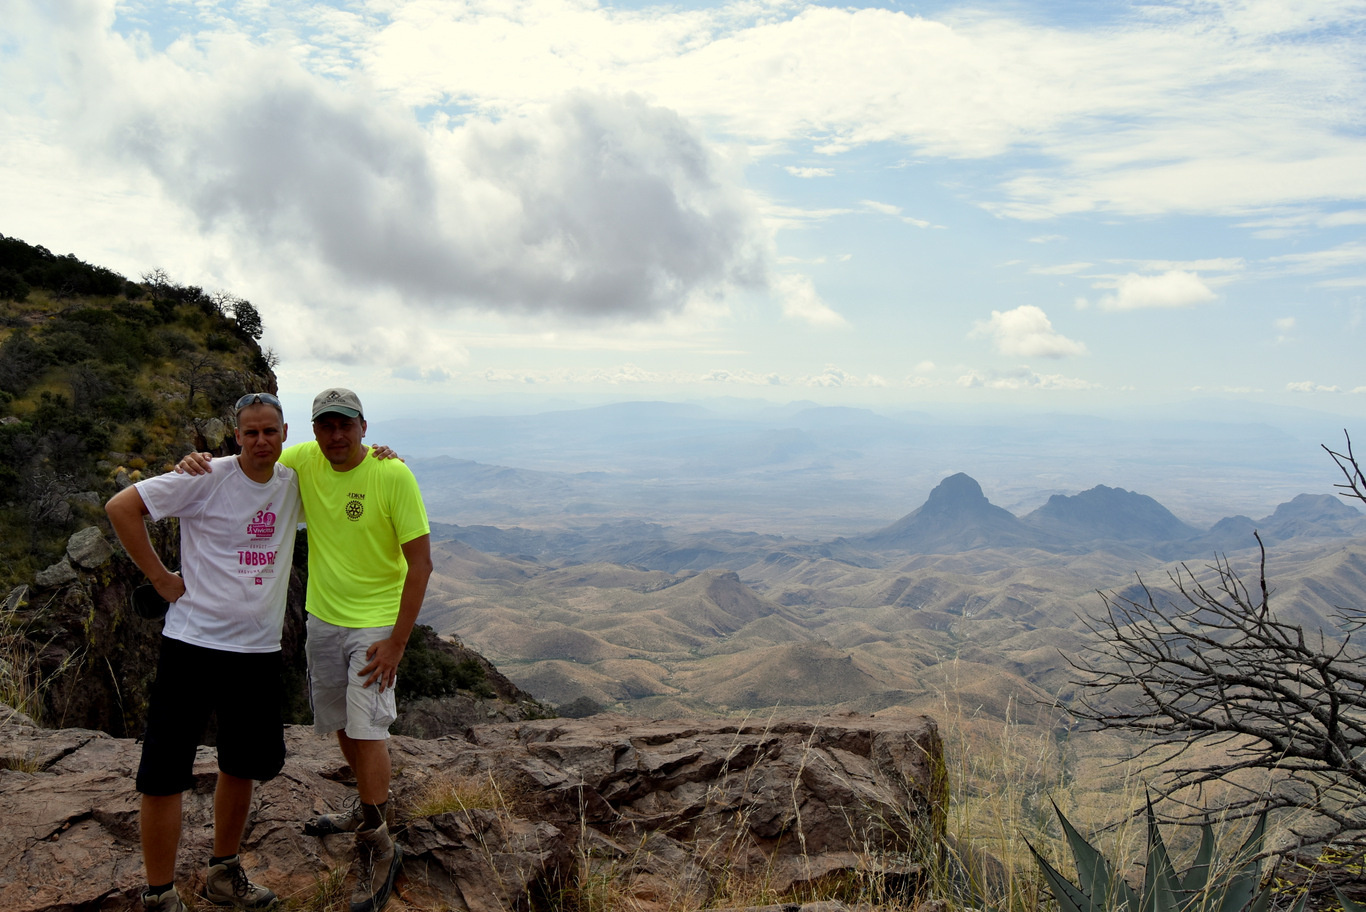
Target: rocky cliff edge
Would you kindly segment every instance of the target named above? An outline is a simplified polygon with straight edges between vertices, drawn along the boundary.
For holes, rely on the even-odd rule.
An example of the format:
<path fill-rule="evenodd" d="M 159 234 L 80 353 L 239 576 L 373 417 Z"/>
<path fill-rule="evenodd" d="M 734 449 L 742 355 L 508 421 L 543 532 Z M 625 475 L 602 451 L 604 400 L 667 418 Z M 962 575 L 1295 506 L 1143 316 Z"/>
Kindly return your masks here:
<path fill-rule="evenodd" d="M 746 905 L 730 897 L 788 897 L 839 880 L 908 899 L 918 880 L 917 850 L 937 843 L 943 827 L 943 745 L 930 718 L 843 714 L 814 719 L 650 721 L 614 716 L 497 723 L 433 740 L 393 737 L 394 801 L 406 860 L 394 909 L 510 910 L 555 905 L 587 889 L 610 889 L 638 910 Z M 89 729 L 40 729 L 21 714 L 0 706 L 0 907 L 16 912 L 136 909 L 143 880 L 138 838 L 138 798 L 133 781 L 141 745 Z M 304 836 L 301 824 L 319 812 L 341 808 L 353 788 L 334 742 L 300 726 L 287 728 L 288 759 L 281 775 L 257 789 L 242 851 L 250 873 L 297 909 L 326 909 L 349 860 L 350 838 Z M 210 845 L 215 765 L 211 748 L 200 748 L 194 790 L 186 795 L 178 881 L 183 893 L 198 889 Z"/>

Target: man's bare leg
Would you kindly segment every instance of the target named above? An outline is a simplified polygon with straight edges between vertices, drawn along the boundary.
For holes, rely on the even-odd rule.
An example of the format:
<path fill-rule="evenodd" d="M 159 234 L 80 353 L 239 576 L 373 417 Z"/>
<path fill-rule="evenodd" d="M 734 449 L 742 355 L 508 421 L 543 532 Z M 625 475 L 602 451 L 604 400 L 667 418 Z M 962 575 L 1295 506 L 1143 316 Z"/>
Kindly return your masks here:
<path fill-rule="evenodd" d="M 362 740 L 350 738 L 343 729 L 337 732 L 341 750 L 356 777 L 360 802 L 380 807 L 388 800 L 391 772 L 391 763 L 386 740 Z"/>
<path fill-rule="evenodd" d="M 172 795 L 160 796 L 143 794 L 141 799 L 140 824 L 141 841 L 147 880 L 151 886 L 174 882 L 178 846 L 181 833 L 182 795 L 177 793 Z"/>
<path fill-rule="evenodd" d="M 213 841 L 213 856 L 223 858 L 238 854 L 248 815 L 254 786 L 253 780 L 240 778 L 220 771 L 216 787 L 214 808 L 215 818 Z"/>
<path fill-rule="evenodd" d="M 343 756 L 351 770 L 353 775 L 357 775 L 356 771 L 357 765 L 356 753 L 353 746 L 354 742 L 346 734 L 345 729 L 339 729 L 336 733 L 341 751 Z"/>

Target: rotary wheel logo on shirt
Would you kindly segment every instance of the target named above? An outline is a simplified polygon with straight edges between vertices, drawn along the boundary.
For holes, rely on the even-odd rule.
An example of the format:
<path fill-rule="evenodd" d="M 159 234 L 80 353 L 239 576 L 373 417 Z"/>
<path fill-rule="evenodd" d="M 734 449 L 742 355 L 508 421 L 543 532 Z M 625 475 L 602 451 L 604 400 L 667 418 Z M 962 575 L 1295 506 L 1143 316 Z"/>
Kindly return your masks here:
<path fill-rule="evenodd" d="M 347 518 L 352 521 L 358 521 L 364 513 L 364 504 L 358 500 L 350 500 L 346 506 L 345 510 Z"/>

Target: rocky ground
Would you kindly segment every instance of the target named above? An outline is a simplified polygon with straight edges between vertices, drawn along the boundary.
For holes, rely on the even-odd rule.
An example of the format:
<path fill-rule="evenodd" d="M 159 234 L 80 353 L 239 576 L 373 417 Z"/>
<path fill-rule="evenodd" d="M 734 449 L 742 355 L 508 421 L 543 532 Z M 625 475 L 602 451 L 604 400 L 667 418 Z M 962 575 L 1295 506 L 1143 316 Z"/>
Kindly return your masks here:
<path fill-rule="evenodd" d="M 480 725 L 459 736 L 393 739 L 394 798 L 406 861 L 394 909 L 501 910 L 566 905 L 566 899 L 597 890 L 641 910 L 741 906 L 740 899 L 817 896 L 817 886 L 844 883 L 850 896 L 910 900 L 918 883 L 917 850 L 938 840 L 942 827 L 942 750 L 936 723 L 925 717 L 882 718 L 850 714 L 811 719 L 645 721 L 610 715 Z M 143 880 L 138 843 L 138 797 L 132 784 L 141 746 L 88 729 L 39 729 L 21 714 L 0 706 L 0 906 L 12 912 L 134 909 Z M 353 789 L 334 742 L 291 725 L 284 773 L 258 788 L 242 854 L 253 876 L 298 909 L 323 909 L 351 855 L 349 836 L 305 837 L 301 823 L 320 812 L 340 808 Z M 215 767 L 211 748 L 200 748 L 194 791 L 186 796 L 179 882 L 183 893 L 196 889 L 208 853 Z"/>

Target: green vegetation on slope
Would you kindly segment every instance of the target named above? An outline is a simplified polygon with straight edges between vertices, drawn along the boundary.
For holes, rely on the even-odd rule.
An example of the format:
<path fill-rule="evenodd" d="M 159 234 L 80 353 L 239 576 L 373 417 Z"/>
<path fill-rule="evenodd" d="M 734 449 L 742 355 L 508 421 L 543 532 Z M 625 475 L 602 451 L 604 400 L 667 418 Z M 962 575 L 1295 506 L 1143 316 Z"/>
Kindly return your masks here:
<path fill-rule="evenodd" d="M 113 492 L 120 469 L 135 479 L 144 471 L 161 472 L 192 447 L 219 447 L 235 400 L 245 390 L 273 390 L 272 356 L 257 344 L 262 332 L 260 313 L 246 300 L 173 282 L 159 269 L 132 283 L 111 270 L 0 235 L 0 528 L 0 588 L 27 580 L 60 557 L 67 537 L 80 526 L 103 522 L 102 503 Z"/>

